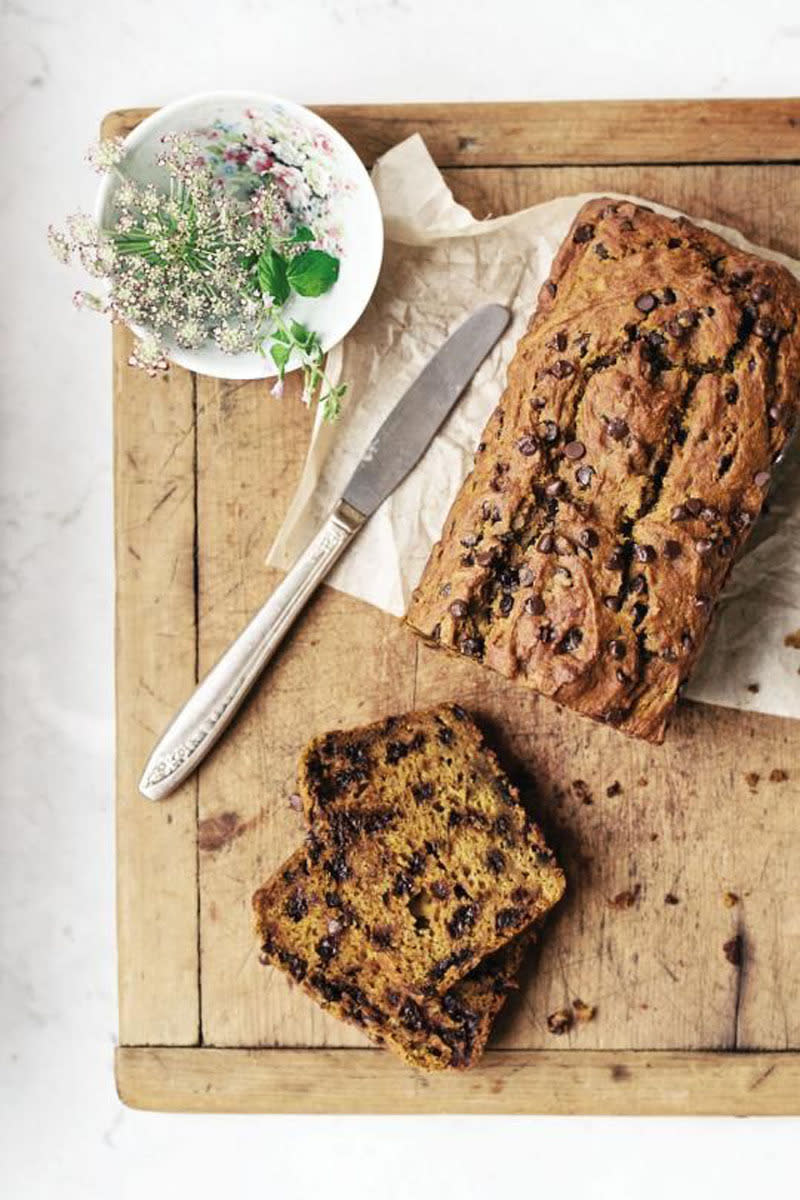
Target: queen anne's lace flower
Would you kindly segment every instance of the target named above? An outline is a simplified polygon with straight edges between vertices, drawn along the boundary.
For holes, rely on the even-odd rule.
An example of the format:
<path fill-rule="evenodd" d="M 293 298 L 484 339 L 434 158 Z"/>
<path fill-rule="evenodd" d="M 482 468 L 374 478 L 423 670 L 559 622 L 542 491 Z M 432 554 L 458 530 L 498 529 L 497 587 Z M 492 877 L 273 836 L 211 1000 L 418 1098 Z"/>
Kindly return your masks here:
<path fill-rule="evenodd" d="M 58 261 L 65 265 L 69 263 L 71 258 L 71 245 L 67 236 L 52 225 L 48 226 L 48 244 L 51 251 Z"/>
<path fill-rule="evenodd" d="M 158 337 L 153 334 L 149 334 L 134 343 L 133 351 L 129 359 L 129 365 L 142 368 L 151 376 L 167 369 L 168 363 L 163 345 Z"/>
<path fill-rule="evenodd" d="M 124 156 L 124 142 L 121 136 L 109 139 L 102 139 L 92 144 L 89 148 L 86 156 L 87 160 L 95 171 L 102 174 L 111 170 Z"/>

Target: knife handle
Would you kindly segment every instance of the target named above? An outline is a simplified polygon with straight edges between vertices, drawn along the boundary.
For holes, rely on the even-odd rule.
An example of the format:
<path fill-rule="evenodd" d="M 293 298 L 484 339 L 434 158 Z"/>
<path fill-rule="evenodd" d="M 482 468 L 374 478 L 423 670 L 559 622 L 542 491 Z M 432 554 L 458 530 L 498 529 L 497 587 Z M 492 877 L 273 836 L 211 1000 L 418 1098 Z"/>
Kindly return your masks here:
<path fill-rule="evenodd" d="M 147 799 L 160 800 L 168 796 L 192 773 L 227 728 L 258 677 L 275 652 L 282 639 L 311 595 L 364 523 L 363 515 L 342 499 L 274 592 L 200 683 L 171 723 L 148 759 L 138 789 Z"/>

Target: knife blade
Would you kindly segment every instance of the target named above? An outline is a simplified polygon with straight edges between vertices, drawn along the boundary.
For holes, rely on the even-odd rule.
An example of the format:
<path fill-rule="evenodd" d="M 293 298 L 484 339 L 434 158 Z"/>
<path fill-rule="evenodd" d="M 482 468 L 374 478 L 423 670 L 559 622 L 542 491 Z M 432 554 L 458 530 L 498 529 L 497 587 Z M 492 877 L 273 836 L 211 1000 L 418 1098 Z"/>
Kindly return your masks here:
<path fill-rule="evenodd" d="M 397 403 L 370 442 L 341 497 L 322 526 L 274 592 L 212 668 L 174 718 L 148 758 L 138 787 L 147 799 L 165 799 L 195 770 L 230 724 L 251 689 L 305 603 L 369 517 L 413 469 L 474 374 L 509 323 L 510 315 L 505 307 L 491 303 L 476 311 L 448 338 Z"/>

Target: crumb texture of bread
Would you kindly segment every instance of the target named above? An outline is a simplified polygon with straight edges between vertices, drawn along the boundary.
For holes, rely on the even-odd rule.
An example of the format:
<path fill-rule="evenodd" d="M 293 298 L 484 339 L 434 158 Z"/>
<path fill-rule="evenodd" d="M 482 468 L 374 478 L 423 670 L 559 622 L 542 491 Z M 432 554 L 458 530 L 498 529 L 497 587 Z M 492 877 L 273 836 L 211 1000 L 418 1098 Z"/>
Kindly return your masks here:
<path fill-rule="evenodd" d="M 473 469 L 456 498 L 409 607 L 406 621 L 432 644 L 474 659 L 567 707 L 638 737 L 660 742 L 677 696 L 701 649 L 717 597 L 763 505 L 772 467 L 797 420 L 800 403 L 800 284 L 784 267 L 740 250 L 685 219 L 672 220 L 640 205 L 603 199 L 584 204 L 554 261 L 535 313 L 509 367 L 506 389 L 481 438 Z"/>
<path fill-rule="evenodd" d="M 459 706 L 442 706 L 434 710 L 395 718 L 350 731 L 335 731 L 311 742 L 301 758 L 298 783 L 310 829 L 306 842 L 252 898 L 262 961 L 280 967 L 320 1004 L 422 1069 L 463 1069 L 477 1061 L 543 916 L 564 893 L 564 876 L 473 720 Z"/>

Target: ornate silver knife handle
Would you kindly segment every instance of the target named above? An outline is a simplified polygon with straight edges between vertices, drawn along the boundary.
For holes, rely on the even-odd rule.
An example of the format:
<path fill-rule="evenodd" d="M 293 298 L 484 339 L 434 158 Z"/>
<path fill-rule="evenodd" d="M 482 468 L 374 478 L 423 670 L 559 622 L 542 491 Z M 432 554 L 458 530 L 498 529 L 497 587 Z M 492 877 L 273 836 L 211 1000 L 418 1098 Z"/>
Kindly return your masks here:
<path fill-rule="evenodd" d="M 308 599 L 365 521 L 365 516 L 342 499 L 275 591 L 205 677 L 172 722 L 154 749 L 146 765 L 139 786 L 140 792 L 149 799 L 160 800 L 169 795 L 194 771 L 228 726 L 256 680 Z"/>

